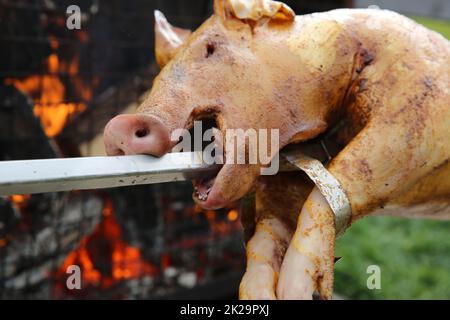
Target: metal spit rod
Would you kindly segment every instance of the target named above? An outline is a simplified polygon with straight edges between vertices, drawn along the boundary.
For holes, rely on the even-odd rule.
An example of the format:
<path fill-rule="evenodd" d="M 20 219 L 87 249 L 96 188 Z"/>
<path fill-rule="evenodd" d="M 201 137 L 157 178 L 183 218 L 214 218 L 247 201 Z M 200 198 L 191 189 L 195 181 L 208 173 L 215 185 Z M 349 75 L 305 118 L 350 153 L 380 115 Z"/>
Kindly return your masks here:
<path fill-rule="evenodd" d="M 142 155 L 110 157 L 93 157 L 35 160 L 7 161 L 0 161 L 0 195 L 30 194 L 76 190 L 110 188 L 133 185 L 152 184 L 167 182 L 188 180 L 198 176 L 207 175 L 217 171 L 217 167 L 204 164 L 201 160 L 200 153 L 194 152 L 190 153 L 170 153 L 161 158 Z"/>
<path fill-rule="evenodd" d="M 182 153 L 170 153 L 160 158 L 142 155 L 109 157 L 91 157 L 37 160 L 0 161 L 0 195 L 4 196 L 20 194 L 33 194 L 77 190 L 110 188 L 137 185 L 190 180 L 196 178 L 204 178 L 217 174 L 220 165 L 207 165 L 201 161 L 201 152 L 184 152 Z M 284 168 L 284 172 L 290 169 Z"/>

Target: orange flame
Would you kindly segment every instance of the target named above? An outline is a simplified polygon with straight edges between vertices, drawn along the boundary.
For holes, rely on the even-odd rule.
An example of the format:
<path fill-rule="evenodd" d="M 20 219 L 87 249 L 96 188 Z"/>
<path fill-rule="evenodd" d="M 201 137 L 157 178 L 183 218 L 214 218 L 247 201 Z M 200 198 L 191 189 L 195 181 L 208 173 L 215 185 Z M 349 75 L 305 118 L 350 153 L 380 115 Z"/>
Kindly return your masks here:
<path fill-rule="evenodd" d="M 83 281 L 88 284 L 95 285 L 99 284 L 104 288 L 108 288 L 117 281 L 141 277 L 145 275 L 155 275 L 158 269 L 152 264 L 143 260 L 140 250 L 136 247 L 130 246 L 122 240 L 122 233 L 119 225 L 114 217 L 112 203 L 110 200 L 106 200 L 104 205 L 103 214 L 103 220 L 93 233 L 93 234 L 83 239 L 80 244 L 80 247 L 69 254 L 62 265 L 57 274 L 61 275 L 66 273 L 67 268 L 71 265 L 79 265 L 82 270 Z M 111 274 L 102 274 L 95 265 L 94 260 L 88 249 L 90 244 L 95 245 L 94 240 L 100 238 L 109 242 L 109 247 L 112 248 L 111 253 L 110 260 L 112 264 Z"/>
<path fill-rule="evenodd" d="M 4 84 L 10 84 L 15 86 L 18 90 L 35 97 L 34 114 L 39 117 L 43 126 L 45 132 L 48 137 L 54 137 L 60 133 L 64 127 L 68 119 L 75 114 L 83 112 L 86 108 L 86 103 L 70 103 L 64 102 L 66 95 L 66 89 L 58 74 L 61 72 L 67 72 L 73 79 L 77 79 L 78 67 L 78 58 L 76 58 L 68 65 L 60 61 L 59 56 L 55 53 L 51 53 L 46 62 L 48 74 L 43 76 L 37 75 L 33 75 L 24 79 L 6 79 Z M 92 97 L 92 90 L 78 81 L 75 81 L 75 86 L 81 98 L 85 101 L 89 101 Z M 59 47 L 57 39 L 51 38 L 50 43 L 51 47 L 55 50 Z"/>
<path fill-rule="evenodd" d="M 80 243 L 79 249 L 70 253 L 65 260 L 61 269 L 61 274 L 65 273 L 69 266 L 74 265 L 79 265 L 83 272 L 82 271 L 83 280 L 88 283 L 93 284 L 98 284 L 101 279 L 101 273 L 97 270 L 95 268 L 92 262 L 86 247 L 87 241 L 85 237 Z"/>

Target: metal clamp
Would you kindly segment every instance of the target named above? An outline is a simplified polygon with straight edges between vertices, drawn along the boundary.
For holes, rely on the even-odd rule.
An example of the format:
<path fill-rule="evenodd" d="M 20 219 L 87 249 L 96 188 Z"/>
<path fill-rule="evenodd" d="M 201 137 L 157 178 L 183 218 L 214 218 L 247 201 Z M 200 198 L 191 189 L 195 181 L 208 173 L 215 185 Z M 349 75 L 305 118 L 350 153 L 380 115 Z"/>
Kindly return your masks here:
<path fill-rule="evenodd" d="M 293 151 L 285 154 L 286 159 L 292 164 L 306 173 L 308 176 L 315 184 L 330 206 L 335 216 L 335 221 L 336 237 L 342 235 L 349 226 L 351 221 L 352 212 L 349 200 L 338 180 L 329 172 L 319 160 L 310 157 L 298 151 Z"/>

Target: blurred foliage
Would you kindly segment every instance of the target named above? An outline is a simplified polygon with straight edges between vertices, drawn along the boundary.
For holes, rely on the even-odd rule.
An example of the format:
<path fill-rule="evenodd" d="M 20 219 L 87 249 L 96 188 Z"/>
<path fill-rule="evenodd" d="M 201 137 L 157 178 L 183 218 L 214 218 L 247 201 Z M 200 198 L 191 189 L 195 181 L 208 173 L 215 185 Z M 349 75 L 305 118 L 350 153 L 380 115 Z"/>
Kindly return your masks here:
<path fill-rule="evenodd" d="M 450 21 L 433 19 L 422 17 L 411 17 L 412 19 L 421 24 L 429 28 L 440 33 L 448 39 L 450 39 Z"/>
<path fill-rule="evenodd" d="M 450 299 L 450 221 L 411 220 L 393 217 L 380 217 L 369 217 L 355 223 L 344 236 L 337 241 L 336 248 L 336 256 L 342 256 L 341 260 L 336 263 L 335 284 L 335 291 L 346 297 L 356 299 Z M 439 32 L 450 39 L 450 22 L 419 17 L 413 17 L 413 19 L 429 28 Z M 369 265 L 378 265 L 381 269 L 381 290 L 369 290 L 366 283 L 369 276 L 366 272 Z"/>

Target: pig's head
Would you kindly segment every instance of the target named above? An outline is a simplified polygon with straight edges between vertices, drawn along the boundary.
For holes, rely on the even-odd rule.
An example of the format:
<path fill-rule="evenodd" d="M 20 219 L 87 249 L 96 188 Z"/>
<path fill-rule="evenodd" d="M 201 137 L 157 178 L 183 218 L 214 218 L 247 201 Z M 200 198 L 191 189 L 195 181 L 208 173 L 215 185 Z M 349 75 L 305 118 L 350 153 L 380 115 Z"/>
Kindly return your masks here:
<path fill-rule="evenodd" d="M 327 129 L 325 106 L 336 103 L 334 96 L 329 90 L 315 94 L 311 93 L 316 84 L 327 85 L 321 77 L 312 77 L 313 70 L 298 55 L 296 47 L 303 46 L 291 39 L 298 29 L 294 12 L 283 3 L 266 0 L 214 0 L 214 14 L 199 29 L 192 33 L 188 31 L 172 27 L 159 12 L 155 12 L 156 26 L 156 56 L 162 70 L 155 80 L 150 94 L 134 115 L 121 115 L 110 121 L 105 130 L 105 144 L 108 155 L 148 154 L 160 157 L 170 151 L 178 141 L 171 141 L 171 133 L 180 128 L 190 129 L 196 119 L 214 119 L 217 127 L 225 136 L 226 129 L 279 129 L 279 149 L 290 143 L 310 139 Z M 213 180 L 197 182 L 197 188 L 208 189 L 206 198 L 193 197 L 199 204 L 207 208 L 218 208 L 238 199 L 250 191 L 260 173 L 261 164 L 225 164 Z M 315 59 L 310 53 L 309 59 Z M 272 150 L 273 155 L 279 150 Z"/>

